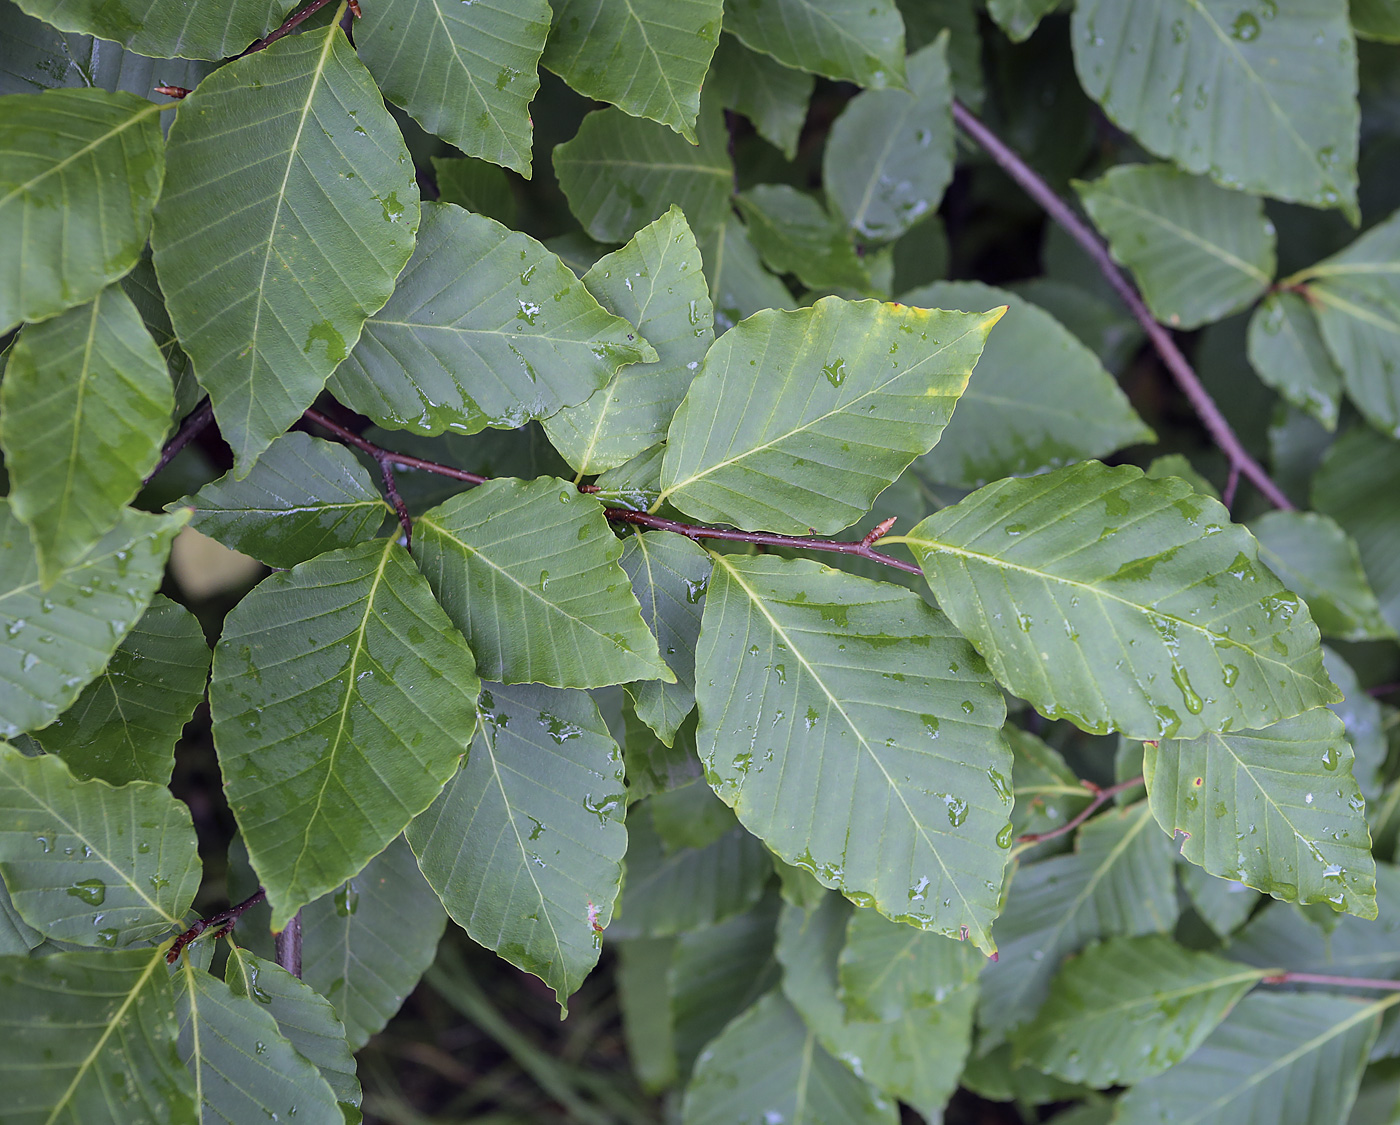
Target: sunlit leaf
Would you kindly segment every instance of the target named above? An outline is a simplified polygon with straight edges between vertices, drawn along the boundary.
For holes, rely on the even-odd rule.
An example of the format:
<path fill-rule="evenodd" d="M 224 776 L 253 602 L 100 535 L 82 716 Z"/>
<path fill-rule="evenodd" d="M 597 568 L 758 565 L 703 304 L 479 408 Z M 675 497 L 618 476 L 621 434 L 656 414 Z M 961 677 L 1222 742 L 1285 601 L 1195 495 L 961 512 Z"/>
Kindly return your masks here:
<path fill-rule="evenodd" d="M 210 703 L 226 794 L 252 861 L 273 906 L 273 927 L 280 930 L 297 910 L 354 876 L 436 798 L 470 744 L 478 683 L 470 653 L 403 548 L 391 540 L 377 540 L 322 556 L 265 580 L 230 612 L 215 653 Z"/>
<path fill-rule="evenodd" d="M 754 50 L 769 54 L 785 65 L 870 87 L 900 86 L 904 84 L 904 26 L 894 0 L 870 0 L 869 5 L 852 5 L 841 0 L 772 0 L 759 4 L 730 0 L 725 6 L 725 28 Z"/>

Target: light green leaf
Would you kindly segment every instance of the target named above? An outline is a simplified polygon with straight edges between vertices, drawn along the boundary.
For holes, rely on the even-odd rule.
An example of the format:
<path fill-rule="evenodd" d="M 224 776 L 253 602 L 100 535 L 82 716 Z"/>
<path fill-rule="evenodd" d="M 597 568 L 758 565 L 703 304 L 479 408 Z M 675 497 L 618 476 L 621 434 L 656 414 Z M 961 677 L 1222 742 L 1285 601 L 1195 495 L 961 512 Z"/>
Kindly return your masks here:
<path fill-rule="evenodd" d="M 185 1125 L 196 1120 L 190 1077 L 176 1052 L 176 1027 L 170 977 L 159 949 L 136 949 L 117 952 L 64 952 L 41 958 L 0 957 L 0 1035 L 7 1047 L 0 1055 L 0 1083 L 6 1091 L 6 1119 L 17 1122 L 46 1122 L 55 1125 L 128 1125 L 137 1120 L 169 1125 Z"/>
<path fill-rule="evenodd" d="M 82 688 L 105 667 L 115 649 L 145 609 L 161 579 L 172 539 L 188 515 L 157 516 L 125 509 L 118 524 L 48 590 L 40 589 L 38 559 L 27 530 L 13 514 L 7 502 L 0 501 L 0 666 L 0 738 L 46 727 L 76 699 Z"/>
<path fill-rule="evenodd" d="M 700 106 L 700 91 L 718 42 L 724 0 L 553 0 L 553 24 L 542 62 L 581 94 L 618 106 L 628 114 L 666 124 L 691 143 L 697 143 L 694 129 Z"/>
<path fill-rule="evenodd" d="M 470 5 L 451 0 L 363 0 L 362 17 L 354 23 L 356 49 L 386 96 L 409 112 L 429 133 L 436 134 L 467 154 L 530 175 L 532 130 L 528 107 L 539 89 L 537 68 L 549 28 L 550 9 L 547 0 L 475 0 Z"/>
<path fill-rule="evenodd" d="M 770 56 L 752 51 L 731 35 L 721 36 L 707 78 L 710 88 L 721 105 L 747 117 L 761 136 L 780 149 L 789 161 L 795 159 L 799 136 L 805 121 L 815 81 L 811 74 L 782 65 Z"/>
<path fill-rule="evenodd" d="M 48 587 L 117 524 L 122 510 L 141 488 L 143 476 L 155 466 L 173 409 L 173 393 L 165 363 L 132 303 L 119 286 L 110 286 L 90 302 L 23 331 L 10 354 L 0 392 L 0 440 L 9 474 L 12 512 L 29 526 L 39 556 L 41 581 Z"/>
<path fill-rule="evenodd" d="M 470 651 L 436 602 L 405 550 L 392 540 L 378 540 L 321 556 L 262 582 L 230 612 L 215 652 L 210 704 L 226 795 L 273 910 L 272 927 L 280 931 L 297 910 L 354 876 L 436 798 L 471 741 L 478 684 Z"/>
<path fill-rule="evenodd" d="M 1052 984 L 1050 994 L 1034 1020 L 1021 1028 L 1015 1037 L 1016 1057 L 1061 1080 L 1103 1087 L 1134 1084 L 1166 1070 L 1190 1056 L 1264 973 L 1208 953 L 1190 951 L 1163 934 L 1114 939 L 1087 949 L 1060 969 Z"/>
<path fill-rule="evenodd" d="M 67 711 L 34 737 L 47 753 L 60 756 L 73 774 L 80 779 L 96 777 L 117 786 L 137 780 L 168 784 L 173 770 L 175 745 L 203 696 L 212 655 L 196 618 L 185 608 L 157 593 L 148 609 L 115 652 L 110 662 Z"/>
<path fill-rule="evenodd" d="M 1356 544 L 1331 517 L 1312 512 L 1291 512 L 1275 511 L 1258 518 L 1250 528 L 1259 542 L 1260 558 L 1287 586 L 1306 600 L 1313 618 L 1324 635 L 1350 640 L 1382 639 L 1395 636 L 1395 629 L 1382 618 L 1379 603 L 1367 582 Z"/>
<path fill-rule="evenodd" d="M 1104 456 L 1132 443 L 1156 441 L 1156 435 L 1142 422 L 1115 381 L 1090 350 L 1042 308 L 1003 289 L 969 281 L 933 283 L 902 295 L 901 302 L 915 307 L 972 310 L 1007 304 L 1007 312 L 992 332 L 953 419 L 933 450 L 916 461 L 916 472 L 932 481 L 972 487 L 1010 475 L 1029 475 L 1089 457 Z"/>
<path fill-rule="evenodd" d="M 452 206 L 425 203 L 416 251 L 387 306 L 367 321 L 364 333 L 351 355 L 330 380 L 330 388 L 343 402 L 386 427 L 434 436 L 448 430 L 471 434 L 489 426 L 511 428 L 585 400 L 623 365 L 657 358 L 629 323 L 605 311 L 564 264 L 532 238 Z"/>
<path fill-rule="evenodd" d="M 329 1002 L 280 966 L 256 956 L 231 943 L 224 978 L 234 997 L 249 997 L 268 1007 L 280 1032 L 300 1055 L 315 1065 L 339 1102 L 356 1108 L 361 1102 L 361 1090 L 356 1074 L 356 1064 L 345 1037 L 345 1029 Z"/>
<path fill-rule="evenodd" d="M 508 227 L 514 226 L 517 211 L 516 202 L 508 174 L 500 167 L 475 158 L 451 158 L 433 156 L 431 160 L 441 202 L 453 204 L 495 220 Z"/>
<path fill-rule="evenodd" d="M 1291 279 L 1305 284 L 1304 291 L 1316 316 L 1323 339 L 1342 376 L 1348 395 L 1372 424 L 1393 437 L 1400 437 L 1400 376 L 1396 375 L 1400 354 L 1400 220 L 1399 211 L 1338 253 Z"/>
<path fill-rule="evenodd" d="M 1317 632 L 1303 603 L 1257 563 L 1257 544 L 1220 504 L 1196 493 L 1180 478 L 1147 481 L 1137 468 L 1086 462 L 1032 479 L 999 481 L 928 518 L 905 539 L 920 562 L 939 603 L 983 654 L 998 681 L 1051 718 L 1065 718 L 1093 734 L 1116 729 L 1133 738 L 1193 737 L 1211 730 L 1265 726 L 1337 698 L 1323 668 Z"/>
<path fill-rule="evenodd" d="M 125 946 L 163 934 L 180 924 L 199 884 L 201 871 L 189 809 L 161 785 L 138 781 L 116 789 L 102 780 L 78 781 L 57 758 L 45 755 L 29 759 L 12 748 L 0 748 L 0 867 L 14 907 L 25 921 L 51 938 L 84 945 Z"/>
<path fill-rule="evenodd" d="M 1195 328 L 1249 306 L 1269 285 L 1276 266 L 1274 228 L 1264 214 L 1261 198 L 1225 190 L 1204 177 L 1192 176 L 1168 165 L 1119 165 L 1092 182 L 1074 182 L 1087 213 L 1107 239 L 1114 258 L 1130 268 L 1155 318 L 1174 327 Z"/>
<path fill-rule="evenodd" d="M 1262 992 L 1247 996 L 1189 1059 L 1131 1089 L 1119 1102 L 1115 1122 L 1121 1125 L 1146 1125 L 1166 1120 L 1189 1121 L 1196 1125 L 1312 1125 L 1320 1111 L 1329 1120 L 1346 1121 L 1370 1047 L 1377 1034 L 1381 1012 L 1395 1001 L 1393 997 L 1371 1002 L 1330 994 Z"/>
<path fill-rule="evenodd" d="M 131 50 L 155 58 L 182 58 L 220 60 L 239 53 L 256 39 L 275 28 L 292 5 L 283 0 L 185 0 L 175 7 L 160 0 L 140 0 L 114 5 L 104 0 L 22 0 L 21 7 L 30 14 L 60 28 L 116 41 Z"/>
<path fill-rule="evenodd" d="M 1342 435 L 1328 451 L 1313 480 L 1312 499 L 1314 508 L 1332 518 L 1356 544 L 1363 570 L 1378 600 L 1381 616 L 1392 629 L 1400 630 L 1400 512 L 1392 498 L 1400 494 L 1400 446 L 1365 426 L 1358 426 Z"/>
<path fill-rule="evenodd" d="M 171 510 L 184 506 L 194 507 L 191 525 L 202 533 L 271 567 L 288 568 L 329 550 L 346 547 L 374 536 L 391 510 L 374 486 L 367 471 L 345 447 L 293 431 L 275 439 L 258 459 L 250 473 L 241 482 L 228 473 L 202 488 L 197 494 L 166 506 Z"/>
<path fill-rule="evenodd" d="M 1327 350 L 1316 318 L 1306 299 L 1297 293 L 1284 290 L 1270 293 L 1251 316 L 1248 337 L 1248 352 L 1250 363 L 1259 378 L 1296 406 L 1312 415 L 1329 431 L 1336 428 L 1343 377 Z"/>
<path fill-rule="evenodd" d="M 733 186 L 733 169 L 728 153 L 728 138 L 719 106 L 706 98 L 696 125 L 697 145 L 693 145 L 665 126 L 635 118 L 616 108 L 586 115 L 575 138 L 554 148 L 553 167 L 572 212 L 592 237 L 603 242 L 623 242 L 673 205 L 680 206 L 696 236 L 702 240 L 724 220 Z"/>
<path fill-rule="evenodd" d="M 1358 111 L 1356 100 L 1355 45 L 1344 0 L 1284 0 L 1243 8 L 1233 0 L 1157 0 L 1143 4 L 1123 4 L 1113 0 L 1087 0 L 1074 8 L 1072 32 L 1076 69 L 1085 92 L 1101 104 L 1109 117 L 1155 154 L 1172 160 L 1188 172 L 1208 175 L 1223 186 L 1320 207 L 1338 208 L 1355 218 Z"/>
<path fill-rule="evenodd" d="M 0 244 L 8 247 L 0 271 L 0 334 L 22 322 L 42 320 L 89 300 L 135 265 L 149 231 L 151 210 L 163 183 L 164 155 L 158 116 L 161 106 L 129 94 L 87 89 L 9 96 L 0 130 Z"/>
<path fill-rule="evenodd" d="M 774 990 L 729 1025 L 698 1059 L 693 1077 L 687 1087 L 681 1111 L 682 1125 L 722 1125 L 761 1121 L 760 1112 L 771 1121 L 799 1121 L 807 1125 L 893 1125 L 899 1119 L 895 1104 L 828 1054 L 816 1041 L 816 1035 L 780 993 Z"/>
<path fill-rule="evenodd" d="M 566 1013 L 566 1001 L 595 965 L 618 891 L 627 835 L 622 823 L 626 805 L 621 753 L 592 701 L 583 693 L 529 684 L 516 686 L 484 685 L 478 707 L 478 731 L 465 767 L 452 779 L 438 800 L 411 824 L 407 834 L 423 872 L 452 916 L 475 940 L 551 986 Z"/>
<path fill-rule="evenodd" d="M 663 497 L 696 519 L 795 534 L 836 532 L 856 521 L 917 456 L 936 444 L 1001 309 L 978 315 L 941 312 L 828 297 L 793 313 L 771 310 L 756 314 L 715 343 L 672 422 L 662 473 Z"/>
<path fill-rule="evenodd" d="M 1092 797 L 1067 765 L 1061 755 L 1037 736 L 1009 723 L 1002 731 L 1013 751 L 1013 802 L 1012 823 L 1014 835 L 1037 834 L 1058 828 L 1080 812 Z"/>
<path fill-rule="evenodd" d="M 986 960 L 970 942 L 953 940 L 890 921 L 871 909 L 858 909 L 852 913 L 838 961 L 838 991 L 848 1021 L 881 1022 L 898 1019 L 914 1009 L 931 1009 L 945 1002 L 952 994 L 974 982 Z"/>
<path fill-rule="evenodd" d="M 997 913 L 1002 871 L 1010 841 L 1010 754 L 1000 735 L 1005 703 L 975 654 L 940 613 L 903 588 L 855 577 L 808 560 L 716 554 L 697 653 L 698 749 L 711 785 L 749 828 L 784 860 L 810 870 L 825 884 L 897 921 L 955 936 L 968 936 L 988 954 L 996 949 L 987 929 Z"/>
<path fill-rule="evenodd" d="M 1285 901 L 1322 902 L 1362 917 L 1375 917 L 1374 865 L 1361 794 L 1351 772 L 1353 753 L 1343 734 L 1343 722 L 1327 708 L 1318 708 L 1261 730 L 1206 735 L 1190 741 L 1169 739 L 1147 744 L 1144 764 L 1147 787 L 1154 815 L 1166 832 L 1185 835 L 1181 855 L 1219 877 L 1238 880 Z"/>
<path fill-rule="evenodd" d="M 1022 42 L 1032 35 L 1043 18 L 1058 6 L 1060 0 L 988 0 L 987 9 L 992 18 L 1013 42 Z"/>
<path fill-rule="evenodd" d="M 433 960 L 448 917 L 420 871 L 408 844 L 399 837 L 340 888 L 303 908 L 303 979 L 331 1002 L 346 1029 L 350 1050 L 358 1050 L 388 1023 Z"/>
<path fill-rule="evenodd" d="M 542 477 L 530 482 L 500 477 L 439 505 L 416 521 L 415 558 L 449 616 L 468 639 L 483 678 L 510 683 L 538 682 L 558 687 L 592 687 L 643 679 L 675 679 L 662 660 L 618 561 L 622 549 L 597 503 L 558 478 Z"/>
<path fill-rule="evenodd" d="M 653 825 L 647 805 L 634 806 L 628 826 L 628 845 L 624 884 L 608 937 L 621 939 L 666 937 L 699 930 L 749 910 L 759 901 L 772 874 L 772 865 L 764 845 L 739 826 L 703 848 L 685 848 L 667 853 Z"/>
<path fill-rule="evenodd" d="M 771 0 L 757 5 L 730 0 L 725 6 L 725 28 L 754 50 L 770 55 L 784 65 L 873 88 L 904 85 L 904 26 L 894 0 L 870 0 L 869 5 L 852 5 L 841 0 Z"/>
<path fill-rule="evenodd" d="M 245 477 L 260 453 L 306 409 L 358 339 L 364 319 L 384 305 L 412 251 L 419 215 L 418 190 L 407 151 L 377 87 L 335 24 L 287 38 L 222 68 L 182 102 L 169 138 L 168 173 L 152 232 L 155 265 L 173 325 L 211 399 L 222 434 L 235 451 L 235 476 Z"/>
<path fill-rule="evenodd" d="M 868 90 L 851 100 L 832 125 L 823 158 L 823 184 L 832 205 L 858 234 L 877 242 L 893 240 L 937 208 L 954 170 L 954 137 L 951 110 L 952 89 L 947 57 L 948 38 L 944 36 L 907 59 L 909 90 Z"/>
<path fill-rule="evenodd" d="M 794 274 L 805 284 L 814 289 L 845 287 L 867 292 L 873 285 L 868 270 L 856 253 L 851 233 L 839 219 L 826 211 L 814 197 L 787 184 L 761 184 L 737 196 L 736 201 L 746 221 L 749 237 L 767 265 L 777 274 Z"/>
<path fill-rule="evenodd" d="M 271 1004 L 273 994 L 262 992 L 269 999 L 260 1003 L 245 992 L 237 992 L 195 964 L 187 953 L 181 957 L 174 975 L 176 1016 L 179 1026 L 179 1053 L 192 1074 L 201 1122 L 279 1121 L 293 1118 L 317 1125 L 340 1125 L 343 1119 L 332 1090 L 311 1061 L 301 1055 L 280 1031 Z"/>
<path fill-rule="evenodd" d="M 699 631 L 705 592 L 713 564 L 708 551 L 680 535 L 659 531 L 635 535 L 625 540 L 620 563 L 628 575 L 646 621 L 677 678 L 674 685 L 654 680 L 633 684 L 629 689 L 636 703 L 637 716 L 650 726 L 667 746 L 671 745 L 679 726 L 694 707 L 695 691 L 694 654 Z"/>
<path fill-rule="evenodd" d="M 551 442 L 580 474 L 595 474 L 618 466 L 664 439 L 672 418 L 714 338 L 713 314 L 698 247 L 680 209 L 673 206 L 666 214 L 637 233 L 625 247 L 600 259 L 585 275 L 582 283 L 604 308 L 631 323 L 657 353 L 659 362 L 631 364 L 618 370 L 607 384 L 578 406 L 567 406 L 542 422 Z"/>
<path fill-rule="evenodd" d="M 934 1121 L 958 1083 L 968 1056 L 977 991 L 975 985 L 953 990 L 939 1004 L 905 1007 L 886 1020 L 876 1022 L 850 1019 L 838 991 L 838 960 L 847 936 L 851 907 L 839 895 L 827 894 L 809 910 L 785 905 L 779 919 L 776 955 L 784 970 L 783 991 L 827 1050 L 884 1091 L 910 1104 Z M 947 938 L 910 930 L 921 940 L 951 944 Z M 874 916 L 874 911 L 858 910 L 853 914 Z M 892 929 L 911 929 L 884 921 Z"/>
<path fill-rule="evenodd" d="M 783 282 L 764 268 L 743 224 L 734 215 L 729 215 L 704 243 L 702 248 L 711 299 L 714 309 L 716 335 L 722 334 L 750 315 L 767 308 L 794 309 L 797 304 Z"/>
<path fill-rule="evenodd" d="M 1170 932 L 1179 914 L 1173 870 L 1175 848 L 1155 827 L 1146 801 L 1093 818 L 1077 833 L 1075 852 L 1019 867 L 1014 873 L 1005 907 L 995 926 L 1001 946 L 999 962 L 986 966 L 981 977 L 982 999 L 978 1019 L 988 1034 L 1001 1033 L 1030 1019 L 1043 1003 L 1062 959 L 1100 937 Z"/>

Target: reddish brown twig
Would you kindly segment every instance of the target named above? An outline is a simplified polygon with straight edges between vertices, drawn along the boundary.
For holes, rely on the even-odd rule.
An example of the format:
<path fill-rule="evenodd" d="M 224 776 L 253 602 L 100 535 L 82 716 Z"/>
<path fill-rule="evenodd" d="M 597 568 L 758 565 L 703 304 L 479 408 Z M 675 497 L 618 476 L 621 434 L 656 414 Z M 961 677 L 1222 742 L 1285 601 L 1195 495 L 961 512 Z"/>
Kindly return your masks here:
<path fill-rule="evenodd" d="M 1017 838 L 1017 843 L 1025 845 L 1034 845 L 1067 834 L 1081 825 L 1101 807 L 1120 793 L 1144 784 L 1144 777 L 1140 775 L 1108 787 L 1100 787 L 1089 781 L 1081 779 L 1081 783 L 1093 796 L 1091 802 L 1078 814 L 1063 825 L 1045 832 L 1025 834 Z"/>
<path fill-rule="evenodd" d="M 294 976 L 300 978 L 302 974 L 302 929 L 300 912 L 297 912 L 290 920 L 285 928 L 274 935 L 275 958 L 278 964 Z"/>
<path fill-rule="evenodd" d="M 1132 283 L 1123 273 L 1095 231 L 1014 151 L 965 106 L 954 99 L 953 116 L 958 126 L 1083 248 L 1141 326 L 1161 359 L 1214 441 L 1230 461 L 1279 510 L 1294 510 L 1293 504 L 1259 464 L 1247 452 L 1168 331 L 1156 320 Z"/>
<path fill-rule="evenodd" d="M 1262 977 L 1260 983 L 1269 984 L 1303 983 L 1343 987 L 1360 988 L 1393 991 L 1400 991 L 1400 981 L 1377 978 L 1365 978 L 1286 971 Z"/>
<path fill-rule="evenodd" d="M 333 435 L 337 440 L 361 450 L 377 460 L 382 456 L 386 458 L 396 467 L 423 471 L 473 484 L 483 484 L 492 478 L 424 459 L 383 449 L 352 431 L 338 424 L 316 409 L 309 409 L 302 414 L 304 420 L 320 427 Z"/>
<path fill-rule="evenodd" d="M 165 445 L 155 466 L 143 481 L 143 485 L 147 484 L 172 461 L 181 450 L 213 421 L 213 413 L 210 401 L 206 398 L 185 418 L 177 432 Z"/>
<path fill-rule="evenodd" d="M 265 901 L 266 895 L 263 889 L 259 888 L 255 894 L 224 911 L 214 915 L 209 918 L 196 921 L 188 929 L 178 936 L 166 955 L 166 961 L 172 965 L 187 946 L 205 932 L 212 929 L 218 931 L 217 936 L 222 936 L 232 930 L 243 913 L 259 903 Z"/>
<path fill-rule="evenodd" d="M 187 96 L 192 91 L 188 88 L 168 85 L 160 85 L 153 88 L 154 92 L 179 100 Z"/>
<path fill-rule="evenodd" d="M 274 42 L 288 34 L 333 0 L 312 0 L 305 7 L 293 13 L 276 29 L 268 35 L 256 41 L 237 57 L 241 58 L 266 48 Z"/>

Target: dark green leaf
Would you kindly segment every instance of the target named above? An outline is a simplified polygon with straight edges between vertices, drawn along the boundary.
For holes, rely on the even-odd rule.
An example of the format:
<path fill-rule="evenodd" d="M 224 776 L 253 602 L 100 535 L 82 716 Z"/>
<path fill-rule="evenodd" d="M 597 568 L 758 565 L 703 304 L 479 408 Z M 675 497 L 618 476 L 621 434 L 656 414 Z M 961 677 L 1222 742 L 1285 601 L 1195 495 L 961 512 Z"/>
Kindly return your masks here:
<path fill-rule="evenodd" d="M 133 0 L 117 5 L 103 0 L 21 0 L 24 11 L 64 30 L 80 32 L 116 41 L 134 51 L 157 58 L 175 57 L 216 60 L 237 54 L 263 34 L 275 28 L 290 5 L 284 0 L 185 0 L 173 6 L 160 0 Z"/>
<path fill-rule="evenodd" d="M 1358 37 L 1391 43 L 1400 42 L 1400 12 L 1390 0 L 1351 0 L 1349 7 L 1352 23 Z"/>
<path fill-rule="evenodd" d="M 769 54 L 785 65 L 870 87 L 900 86 L 904 84 L 904 26 L 894 0 L 870 0 L 869 5 L 853 5 L 840 0 L 770 0 L 764 4 L 731 0 L 725 5 L 725 28 L 754 50 Z"/>
<path fill-rule="evenodd" d="M 1381 704 L 1360 686 L 1355 670 L 1333 650 L 1324 647 L 1324 665 L 1333 681 L 1346 697 L 1341 702 L 1328 705 L 1345 726 L 1347 738 L 1354 750 L 1353 774 L 1366 801 L 1373 802 L 1380 796 L 1388 748 Z"/>
<path fill-rule="evenodd" d="M 486 161 L 472 158 L 447 158 L 433 156 L 431 160 L 441 202 L 453 204 L 495 220 L 507 226 L 514 226 L 517 208 L 509 177 L 503 169 Z"/>
<path fill-rule="evenodd" d="M 152 234 L 155 264 L 177 334 L 213 404 L 222 434 L 234 449 L 236 476 L 245 477 L 260 453 L 306 409 L 358 339 L 365 318 L 383 306 L 412 251 L 419 214 L 418 190 L 406 148 L 376 85 L 337 26 L 280 39 L 270 47 L 222 68 L 182 103 L 169 137 L 168 172 Z"/>
<path fill-rule="evenodd" d="M 1305 298 L 1295 292 L 1279 291 L 1268 295 L 1251 316 L 1248 339 L 1248 352 L 1250 363 L 1261 380 L 1276 390 L 1290 402 L 1312 415 L 1329 431 L 1336 427 L 1343 376 L 1328 351 L 1315 315 Z"/>
<path fill-rule="evenodd" d="M 868 270 L 856 253 L 851 233 L 839 219 L 826 211 L 814 197 L 787 184 L 764 184 L 750 189 L 737 197 L 736 201 L 746 221 L 748 235 L 766 264 L 778 274 L 794 274 L 805 284 L 815 289 L 850 288 L 864 292 L 870 290 L 872 283 Z"/>
<path fill-rule="evenodd" d="M 618 890 L 627 834 L 622 824 L 626 806 L 621 752 L 587 694 L 530 684 L 515 686 L 486 684 L 478 706 L 478 731 L 466 764 L 431 807 L 414 821 L 407 834 L 422 870 L 453 918 L 476 940 L 515 965 L 538 976 L 553 989 L 562 1007 L 596 963 Z"/>
<path fill-rule="evenodd" d="M 121 279 L 120 284 L 139 312 L 146 329 L 155 342 L 164 360 L 173 383 L 175 400 L 172 418 L 178 420 L 192 412 L 204 395 L 196 380 L 188 357 L 180 347 L 169 318 L 148 246 L 133 270 Z"/>
<path fill-rule="evenodd" d="M 754 52 L 730 35 L 720 37 L 707 80 L 720 104 L 747 117 L 761 136 L 780 149 L 790 161 L 796 156 L 799 135 L 804 124 L 815 81 L 809 73 L 787 67 L 767 55 Z"/>
<path fill-rule="evenodd" d="M 280 930 L 297 910 L 354 876 L 435 799 L 471 743 L 478 686 L 471 655 L 401 546 L 390 540 L 378 540 L 324 555 L 264 581 L 229 614 L 215 654 L 210 704 L 226 793 L 251 858 L 273 908 L 273 927 Z"/>
<path fill-rule="evenodd" d="M 734 215 L 728 215 L 703 243 L 703 252 L 711 299 L 715 314 L 716 335 L 722 334 L 750 315 L 767 308 L 795 309 L 798 305 L 783 283 L 764 268 L 743 224 Z"/>
<path fill-rule="evenodd" d="M 1022 42 L 1033 34 L 1042 19 L 1059 5 L 1059 0 L 988 0 L 987 9 L 992 18 L 1014 42 Z"/>
<path fill-rule="evenodd" d="M 1092 797 L 1066 764 L 1061 755 L 1037 736 L 1008 723 L 1003 732 L 1013 751 L 1013 782 L 1014 804 L 1012 815 L 1013 832 L 1017 835 L 1042 833 L 1060 827 L 1081 811 Z"/>
<path fill-rule="evenodd" d="M 420 518 L 416 525 L 416 560 L 445 610 L 470 643 L 483 678 L 511 683 L 539 682 L 558 687 L 592 687 L 643 679 L 675 679 L 658 654 L 656 640 L 647 629 L 618 560 L 622 549 L 596 502 L 557 478 L 544 477 L 528 482 L 501 477 L 451 499 Z"/>
<path fill-rule="evenodd" d="M 1184 861 L 1177 865 L 1181 883 L 1193 907 L 1210 929 L 1220 938 L 1227 938 L 1246 921 L 1260 900 L 1260 893 L 1239 881 L 1217 878 L 1196 865 Z"/>
<path fill-rule="evenodd" d="M 0 954 L 6 955 L 15 954 L 25 955 L 45 941 L 44 935 L 23 921 L 13 904 L 2 880 L 0 880 Z"/>
<path fill-rule="evenodd" d="M 673 1039 L 673 1024 L 669 1004 L 659 1003 L 657 998 L 667 996 L 667 980 L 675 938 L 629 940 L 616 945 L 618 964 L 616 971 L 618 999 L 623 1021 L 623 1029 L 633 1070 L 640 1084 L 649 1091 L 658 1091 L 674 1084 L 677 1077 L 677 1060 Z"/>
<path fill-rule="evenodd" d="M 651 795 L 644 807 L 667 854 L 686 848 L 698 849 L 707 847 L 733 830 L 738 823 L 731 809 L 700 778 Z"/>

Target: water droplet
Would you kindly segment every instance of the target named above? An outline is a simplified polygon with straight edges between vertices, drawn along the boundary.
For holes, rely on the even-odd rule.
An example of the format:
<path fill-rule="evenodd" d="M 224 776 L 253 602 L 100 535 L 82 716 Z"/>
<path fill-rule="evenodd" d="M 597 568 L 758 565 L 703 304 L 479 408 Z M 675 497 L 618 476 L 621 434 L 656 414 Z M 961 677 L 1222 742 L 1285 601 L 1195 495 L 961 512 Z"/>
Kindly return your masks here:
<path fill-rule="evenodd" d="M 823 373 L 833 387 L 840 387 L 844 382 L 846 375 L 846 367 L 844 358 L 838 357 L 822 368 Z"/>
<path fill-rule="evenodd" d="M 353 879 L 336 890 L 333 899 L 337 917 L 348 917 L 357 913 L 359 898 L 359 894 Z"/>
<path fill-rule="evenodd" d="M 67 889 L 67 894 L 93 906 L 101 905 L 105 900 L 106 885 L 102 880 L 93 878 L 76 882 Z M 50 850 L 46 846 L 45 851 Z"/>

